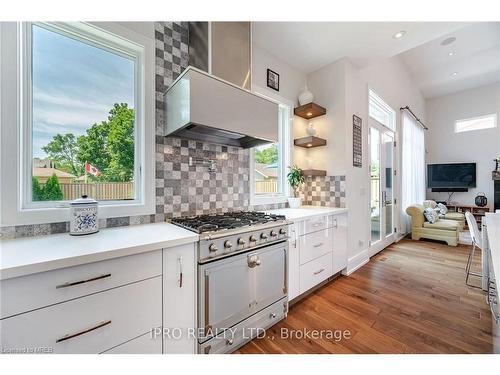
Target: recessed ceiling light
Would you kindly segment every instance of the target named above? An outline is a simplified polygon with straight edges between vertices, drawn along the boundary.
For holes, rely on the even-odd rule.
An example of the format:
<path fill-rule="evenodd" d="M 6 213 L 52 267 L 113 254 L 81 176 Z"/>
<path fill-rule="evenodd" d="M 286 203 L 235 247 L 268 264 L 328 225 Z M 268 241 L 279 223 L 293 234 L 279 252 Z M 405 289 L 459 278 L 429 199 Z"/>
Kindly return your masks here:
<path fill-rule="evenodd" d="M 393 38 L 398 39 L 402 38 L 406 33 L 407 32 L 403 30 L 401 31 L 400 31 L 394 34 L 393 37 Z"/>
<path fill-rule="evenodd" d="M 447 38 L 440 43 L 443 46 L 449 45 L 457 40 L 456 39 L 455 37 L 450 37 L 448 38 Z"/>
<path fill-rule="evenodd" d="M 459 75 L 458 74 L 458 72 L 454 72 L 450 75 L 455 76 Z"/>
<path fill-rule="evenodd" d="M 448 53 L 449 56 L 453 56 L 455 53 L 452 51 Z"/>

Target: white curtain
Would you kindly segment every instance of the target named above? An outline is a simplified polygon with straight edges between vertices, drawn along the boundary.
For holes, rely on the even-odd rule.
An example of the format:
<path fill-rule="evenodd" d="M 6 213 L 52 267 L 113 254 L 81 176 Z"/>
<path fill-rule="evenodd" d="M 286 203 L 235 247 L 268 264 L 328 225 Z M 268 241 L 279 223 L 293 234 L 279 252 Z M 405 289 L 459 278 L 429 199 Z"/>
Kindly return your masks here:
<path fill-rule="evenodd" d="M 424 130 L 409 113 L 403 111 L 402 132 L 402 200 L 401 204 L 402 214 L 402 229 L 408 234 L 411 230 L 411 223 L 410 218 L 406 213 L 406 208 L 412 204 L 416 203 L 421 204 L 425 199 L 426 192 L 425 189 L 425 149 Z"/>

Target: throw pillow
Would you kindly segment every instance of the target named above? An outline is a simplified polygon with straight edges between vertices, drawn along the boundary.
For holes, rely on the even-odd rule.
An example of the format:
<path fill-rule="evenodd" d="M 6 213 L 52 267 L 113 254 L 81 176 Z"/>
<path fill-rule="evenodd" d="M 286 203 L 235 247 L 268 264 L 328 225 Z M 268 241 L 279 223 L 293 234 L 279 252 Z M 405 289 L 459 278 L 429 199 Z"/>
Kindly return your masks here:
<path fill-rule="evenodd" d="M 433 209 L 429 207 L 424 210 L 424 215 L 427 221 L 431 223 L 431 224 L 436 222 L 438 220 L 438 216 L 437 212 Z"/>
<path fill-rule="evenodd" d="M 447 207 L 443 204 L 438 202 L 437 207 L 442 215 L 445 215 L 448 211 Z"/>

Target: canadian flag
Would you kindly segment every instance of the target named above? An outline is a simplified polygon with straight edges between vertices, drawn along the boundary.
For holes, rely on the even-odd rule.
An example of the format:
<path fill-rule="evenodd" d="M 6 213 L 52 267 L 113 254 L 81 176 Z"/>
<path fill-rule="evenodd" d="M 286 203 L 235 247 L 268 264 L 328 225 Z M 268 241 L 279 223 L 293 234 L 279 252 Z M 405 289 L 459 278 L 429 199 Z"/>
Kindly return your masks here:
<path fill-rule="evenodd" d="M 88 173 L 89 173 L 97 177 L 98 177 L 102 174 L 101 173 L 97 168 L 86 162 L 85 165 L 85 172 Z"/>

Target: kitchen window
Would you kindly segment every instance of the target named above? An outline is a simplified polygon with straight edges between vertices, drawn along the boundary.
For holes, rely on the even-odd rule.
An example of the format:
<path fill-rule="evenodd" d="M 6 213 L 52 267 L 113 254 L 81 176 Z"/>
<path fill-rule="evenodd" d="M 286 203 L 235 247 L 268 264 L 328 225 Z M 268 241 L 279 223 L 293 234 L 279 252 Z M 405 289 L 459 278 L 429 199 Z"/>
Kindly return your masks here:
<path fill-rule="evenodd" d="M 19 93 L 15 116 L 20 129 L 16 149 L 6 157 L 17 156 L 18 176 L 14 179 L 4 176 L 5 169 L 2 164 L 2 180 L 7 177 L 10 183 L 2 185 L 2 195 L 17 195 L 16 221 L 25 222 L 22 217 L 32 222 L 66 221 L 68 202 L 83 195 L 99 200 L 103 217 L 154 213 L 154 189 L 153 165 L 145 160 L 153 160 L 154 140 L 154 129 L 151 125 L 154 99 L 147 92 L 153 92 L 152 78 L 153 44 L 144 37 L 117 25 L 105 24 L 94 25 L 81 22 L 55 23 L 19 23 L 15 29 L 11 23 L 2 28 L 2 40 L 12 47 L 14 34 L 18 51 L 16 65 L 18 72 L 15 92 Z M 2 107 L 9 109 L 2 92 Z M 12 68 L 5 62 L 1 70 Z M 17 193 L 12 191 L 16 181 L 18 185 Z"/>
<path fill-rule="evenodd" d="M 497 118 L 496 114 L 490 114 L 488 115 L 466 119 L 457 120 L 455 123 L 455 133 L 459 133 L 494 128 L 497 126 Z"/>
<path fill-rule="evenodd" d="M 257 146 L 250 150 L 251 166 L 250 174 L 252 199 L 250 204 L 269 204 L 285 202 L 289 192 L 288 186 L 286 179 L 287 168 L 289 164 L 290 156 L 291 111 L 290 106 L 283 104 L 279 104 L 278 138 L 278 142 Z"/>

